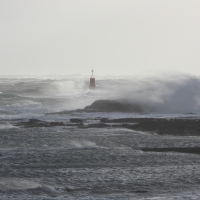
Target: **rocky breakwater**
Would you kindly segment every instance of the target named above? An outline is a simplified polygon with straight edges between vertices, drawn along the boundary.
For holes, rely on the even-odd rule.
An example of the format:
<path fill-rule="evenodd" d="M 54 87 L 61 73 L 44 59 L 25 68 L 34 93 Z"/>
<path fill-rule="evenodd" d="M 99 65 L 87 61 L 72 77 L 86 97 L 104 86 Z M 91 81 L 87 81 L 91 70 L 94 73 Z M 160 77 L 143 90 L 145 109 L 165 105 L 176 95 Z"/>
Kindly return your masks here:
<path fill-rule="evenodd" d="M 51 127 L 60 126 L 67 127 L 88 128 L 125 128 L 130 129 L 136 131 L 141 131 L 150 133 L 155 134 L 163 135 L 184 136 L 200 136 L 200 119 L 190 118 L 173 118 L 169 119 L 161 118 L 126 118 L 112 119 L 104 118 L 92 119 L 88 119 L 72 118 L 68 121 L 64 122 L 60 122 L 52 121 L 53 122 L 38 120 L 40 119 L 30 119 L 27 121 L 22 120 L 17 122 L 13 121 L 12 125 L 25 128 L 40 127 Z"/>
<path fill-rule="evenodd" d="M 153 118 L 122 118 L 116 119 L 100 118 L 92 119 L 92 124 L 90 119 L 71 118 L 70 120 L 65 122 L 66 123 L 60 122 L 52 122 L 44 121 L 36 119 L 30 119 L 27 121 L 23 121 L 15 123 L 14 125 L 23 128 L 51 127 L 60 126 L 64 128 L 78 128 L 82 129 L 93 128 L 125 128 L 130 129 L 136 131 L 140 131 L 147 132 L 150 134 L 168 135 L 179 136 L 200 136 L 200 119 L 192 118 L 173 118 L 169 119 Z M 189 153 L 200 154 L 200 147 L 172 147 L 168 148 L 142 148 L 139 150 L 150 152 L 170 152 Z"/>
<path fill-rule="evenodd" d="M 140 113 L 144 113 L 152 111 L 152 109 L 151 108 L 143 107 L 141 105 L 120 100 L 98 100 L 89 105 L 82 109 L 78 109 L 74 110 L 57 112 L 53 113 L 46 113 L 49 114 L 68 114 L 76 112 L 76 113 L 89 112 L 127 112 Z"/>
<path fill-rule="evenodd" d="M 30 119 L 27 121 L 21 121 L 14 124 L 16 126 L 26 128 L 41 127 L 49 127 L 60 126 L 64 126 L 66 125 L 62 122 L 49 122 L 36 119 Z"/>
<path fill-rule="evenodd" d="M 101 128 L 112 127 L 111 125 L 105 124 L 100 122 L 100 119 L 97 120 L 97 123 L 85 124 L 82 122 L 87 122 L 87 119 L 83 119 L 85 120 L 78 118 L 71 118 L 70 120 L 65 122 L 66 123 L 60 122 L 53 122 L 45 121 L 37 119 L 30 119 L 27 121 L 20 121 L 13 123 L 13 125 L 18 127 L 25 128 L 35 128 L 44 127 L 44 128 L 51 127 L 55 127 L 60 126 L 68 128 L 72 127 L 81 128 Z"/>
<path fill-rule="evenodd" d="M 88 112 L 133 112 L 140 113 L 144 112 L 144 110 L 140 105 L 132 103 L 127 103 L 122 101 L 112 100 L 98 100 L 94 102 L 89 106 L 87 106 L 83 109 L 86 110 Z"/>
<path fill-rule="evenodd" d="M 181 136 L 179 135 L 186 136 L 200 136 L 200 119 L 192 118 L 167 118 L 169 119 L 163 118 L 129 118 L 111 119 L 103 118 L 99 121 L 102 123 L 110 124 L 115 123 L 115 125 L 114 126 L 126 128 L 131 129 L 136 131 L 140 131 L 159 134 L 160 135 L 174 135 Z"/>

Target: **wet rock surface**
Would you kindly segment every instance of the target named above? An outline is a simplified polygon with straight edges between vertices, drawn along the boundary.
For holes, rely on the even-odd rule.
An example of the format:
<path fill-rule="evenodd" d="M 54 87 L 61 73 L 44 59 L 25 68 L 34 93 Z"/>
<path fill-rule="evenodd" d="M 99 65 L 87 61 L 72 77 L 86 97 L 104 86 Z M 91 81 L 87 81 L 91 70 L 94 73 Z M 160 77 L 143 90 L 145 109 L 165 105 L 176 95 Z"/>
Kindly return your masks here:
<path fill-rule="evenodd" d="M 84 127 L 87 128 L 104 128 L 111 127 L 113 126 L 106 124 L 102 123 L 98 123 L 96 124 L 89 124 Z"/>
<path fill-rule="evenodd" d="M 137 118 L 124 118 L 114 119 L 102 118 L 101 117 L 100 122 L 102 122 L 106 123 L 104 122 L 109 123 L 135 123 L 137 120 Z"/>
<path fill-rule="evenodd" d="M 82 123 L 83 120 L 78 118 L 72 118 L 71 117 L 70 122 L 75 123 Z"/>
<path fill-rule="evenodd" d="M 145 148 L 141 149 L 142 151 L 147 152 L 172 152 L 187 153 L 196 154 L 200 154 L 200 147 L 192 147 L 188 148 Z"/>
<path fill-rule="evenodd" d="M 71 127 L 75 126 L 80 127 L 85 125 L 82 123 L 68 123 L 65 125 L 70 127 L 71 125 Z"/>
<path fill-rule="evenodd" d="M 196 136 L 200 135 L 200 120 L 198 119 L 160 119 L 148 118 L 146 119 L 137 119 L 134 121 L 138 124 L 130 125 L 125 125 L 125 127 L 135 130 L 143 131 L 152 132 L 162 135 L 198 135 Z"/>
<path fill-rule="evenodd" d="M 107 118 L 103 118 L 99 121 L 109 124 L 113 123 L 120 124 L 120 126 L 126 128 L 134 130 L 156 133 L 162 135 L 200 135 L 200 119 L 180 118 L 165 119 L 161 118 L 129 118 L 113 119 L 111 120 Z"/>
<path fill-rule="evenodd" d="M 125 128 L 130 129 L 136 131 L 140 131 L 147 132 L 155 134 L 163 135 L 186 136 L 199 136 L 200 134 L 200 119 L 182 118 L 167 119 L 159 118 L 125 118 L 113 119 L 111 120 L 107 118 L 103 118 L 95 119 L 95 122 L 90 122 L 91 119 L 85 119 L 83 123 L 82 119 L 76 118 L 71 118 L 69 122 L 49 122 L 36 119 L 29 119 L 29 121 L 25 121 L 15 122 L 14 125 L 26 128 L 37 127 L 45 127 L 64 126 L 68 127 L 89 128 Z"/>
<path fill-rule="evenodd" d="M 46 127 L 61 126 L 65 126 L 63 122 L 49 122 L 36 119 L 29 119 L 29 121 L 24 122 L 24 121 L 16 123 L 15 126 L 18 126 L 26 128 L 39 127 Z"/>

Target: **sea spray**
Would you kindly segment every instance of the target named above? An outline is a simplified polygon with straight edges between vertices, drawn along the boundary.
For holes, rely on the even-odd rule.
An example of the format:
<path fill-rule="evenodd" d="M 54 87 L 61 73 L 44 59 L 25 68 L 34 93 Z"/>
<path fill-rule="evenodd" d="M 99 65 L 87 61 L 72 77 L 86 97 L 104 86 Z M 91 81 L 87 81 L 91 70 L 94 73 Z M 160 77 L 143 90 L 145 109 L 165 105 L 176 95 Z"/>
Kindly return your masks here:
<path fill-rule="evenodd" d="M 87 76 L 76 75 L 69 77 L 71 76 L 36 78 L 21 78 L 5 79 L 1 80 L 0 89 L 1 92 L 0 97 L 0 113 L 8 114 L 12 111 L 12 114 L 27 113 L 30 115 L 32 113 L 43 114 L 49 112 L 78 109 L 89 105 L 98 100 L 120 100 L 134 104 L 138 104 L 142 107 L 147 108 L 152 108 L 152 112 L 163 113 L 200 113 L 200 79 L 193 76 L 185 75 L 179 74 L 181 75 L 171 75 L 152 77 L 121 76 L 111 76 L 107 77 L 99 76 L 96 77 L 96 90 L 91 91 L 88 89 L 89 79 Z"/>

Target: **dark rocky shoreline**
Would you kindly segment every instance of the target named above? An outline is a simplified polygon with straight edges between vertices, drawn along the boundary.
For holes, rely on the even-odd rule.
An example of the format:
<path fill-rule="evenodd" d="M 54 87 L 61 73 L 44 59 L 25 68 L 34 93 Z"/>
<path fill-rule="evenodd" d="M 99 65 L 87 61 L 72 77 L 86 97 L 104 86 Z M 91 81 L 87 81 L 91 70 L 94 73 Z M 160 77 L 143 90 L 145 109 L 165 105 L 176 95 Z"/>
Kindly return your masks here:
<path fill-rule="evenodd" d="M 29 119 L 29 121 L 20 121 L 14 124 L 16 126 L 25 127 L 23 128 L 40 127 L 66 126 L 70 126 L 80 128 L 103 128 L 107 127 L 114 128 L 125 128 L 130 129 L 136 131 L 140 131 L 159 134 L 160 135 L 186 136 L 200 136 L 200 119 L 186 118 L 173 118 L 169 119 L 159 118 L 126 118 L 112 119 L 102 118 L 94 119 L 92 120 L 96 122 L 94 123 L 85 123 L 88 120 L 86 119 L 73 118 L 69 120 L 71 121 L 66 123 L 60 122 L 49 122 L 43 121 L 36 119 Z"/>
<path fill-rule="evenodd" d="M 129 112 L 138 113 L 144 113 L 149 112 L 153 110 L 153 108 L 149 108 L 135 103 L 131 103 L 124 100 L 95 100 L 91 105 L 87 106 L 84 108 L 83 109 L 69 110 L 59 112 L 51 113 L 47 113 L 47 115 L 52 114 L 68 114 L 75 113 L 92 112 L 126 112 L 131 113 Z"/>
<path fill-rule="evenodd" d="M 115 119 L 111 120 L 107 119 L 101 119 L 100 121 L 105 123 L 122 123 L 121 125 L 122 127 L 131 129 L 137 131 L 153 132 L 158 134 L 161 135 L 171 135 L 194 136 L 199 136 L 200 134 L 200 119 L 186 118 L 173 118 L 169 119 L 163 118 L 127 118 L 123 119 Z M 128 123 L 137 123 L 135 124 L 126 124 Z"/>
<path fill-rule="evenodd" d="M 188 118 L 173 118 L 169 119 L 161 118 L 129 118 L 113 119 L 101 118 L 95 121 L 98 123 L 84 125 L 83 121 L 75 118 L 75 121 L 70 121 L 74 124 L 61 124 L 64 126 L 75 126 L 78 128 L 95 128 L 114 127 L 118 127 L 127 128 L 132 130 L 139 131 L 152 132 L 161 135 L 187 135 L 185 136 L 193 135 L 197 136 L 200 135 L 200 119 Z M 152 108 L 147 108 L 138 104 L 128 102 L 124 100 L 98 100 L 89 105 L 82 109 L 52 113 L 46 113 L 49 114 L 65 114 L 89 112 L 123 112 L 140 113 L 140 114 L 152 111 Z M 52 126 L 53 122 L 47 125 L 48 126 Z"/>
<path fill-rule="evenodd" d="M 142 148 L 141 150 L 145 152 L 173 152 L 184 153 L 199 154 L 200 154 L 200 147 L 189 147 L 187 148 Z"/>
<path fill-rule="evenodd" d="M 94 123 L 87 123 L 92 120 L 90 119 L 71 118 L 69 122 L 63 123 L 65 122 L 51 122 L 43 121 L 36 119 L 30 119 L 27 121 L 19 121 L 14 123 L 14 125 L 23 128 L 46 127 L 53 127 L 60 126 L 68 128 L 72 127 L 73 128 L 83 129 L 96 128 L 125 128 L 130 129 L 136 131 L 140 131 L 162 135 L 183 136 L 200 136 L 200 119 L 190 118 L 173 118 L 169 119 L 163 118 L 122 118 L 116 119 L 100 118 L 92 119 Z M 145 148 L 139 149 L 145 152 L 177 152 L 181 153 L 200 154 L 200 147 L 185 147 L 181 148 L 173 147 L 168 148 Z"/>

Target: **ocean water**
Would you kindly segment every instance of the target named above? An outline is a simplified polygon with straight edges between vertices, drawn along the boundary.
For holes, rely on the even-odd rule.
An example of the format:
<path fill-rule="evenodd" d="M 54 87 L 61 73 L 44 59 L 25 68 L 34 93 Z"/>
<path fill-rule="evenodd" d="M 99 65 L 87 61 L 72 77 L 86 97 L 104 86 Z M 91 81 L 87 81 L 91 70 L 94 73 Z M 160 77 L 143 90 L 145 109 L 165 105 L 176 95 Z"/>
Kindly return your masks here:
<path fill-rule="evenodd" d="M 33 118 L 48 121 L 68 122 L 70 118 L 75 117 L 85 119 L 84 123 L 93 123 L 97 117 L 119 118 L 132 117 L 161 117 L 165 118 L 178 117 L 187 117 L 200 118 L 200 81 L 198 77 L 185 76 L 171 77 L 135 77 L 109 76 L 96 78 L 97 89 L 93 91 L 88 90 L 88 76 L 78 75 L 73 76 L 39 77 L 0 77 L 0 84 L 0 199 L 41 200 L 42 199 L 97 199 L 101 200 L 108 199 L 179 199 L 200 199 L 200 158 L 198 154 L 189 154 L 169 152 L 165 153 L 143 152 L 139 149 L 146 147 L 199 147 L 200 138 L 196 136 L 160 136 L 154 133 L 140 132 L 120 128 L 80 129 L 67 127 L 25 128 L 15 126 L 16 122 L 29 120 Z M 46 113 L 83 108 L 98 99 L 123 99 L 127 101 L 139 104 L 152 111 L 141 114 L 137 113 L 75 113 L 68 115 L 44 115 Z"/>

